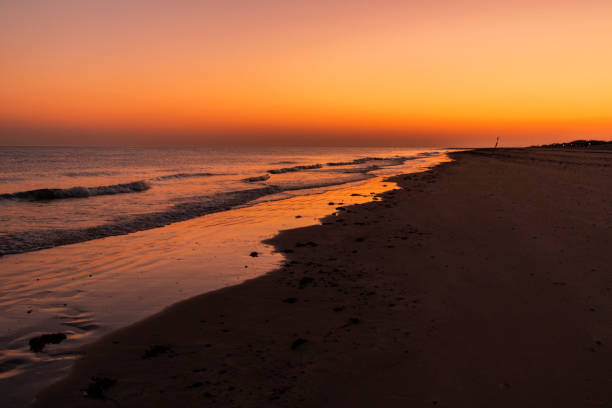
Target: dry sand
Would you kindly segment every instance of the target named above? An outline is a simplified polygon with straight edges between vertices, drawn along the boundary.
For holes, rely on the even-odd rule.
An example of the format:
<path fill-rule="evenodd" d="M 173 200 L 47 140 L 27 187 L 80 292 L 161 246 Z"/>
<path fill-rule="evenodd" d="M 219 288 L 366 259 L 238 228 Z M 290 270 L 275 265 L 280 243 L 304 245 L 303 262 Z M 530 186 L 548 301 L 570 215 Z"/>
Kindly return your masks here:
<path fill-rule="evenodd" d="M 452 154 L 456 161 L 426 173 L 396 177 L 401 189 L 383 194 L 383 200 L 352 207 L 324 220 L 324 224 L 283 232 L 272 241 L 279 250 L 287 250 L 288 265 L 272 273 L 237 286 L 192 298 L 140 323 L 118 331 L 89 346 L 69 377 L 40 394 L 39 407 L 94 406 L 149 407 L 158 406 L 327 407 L 592 407 L 612 405 L 612 152 L 506 149 L 495 152 L 484 150 Z M 89 398 L 81 391 L 89 388 Z"/>

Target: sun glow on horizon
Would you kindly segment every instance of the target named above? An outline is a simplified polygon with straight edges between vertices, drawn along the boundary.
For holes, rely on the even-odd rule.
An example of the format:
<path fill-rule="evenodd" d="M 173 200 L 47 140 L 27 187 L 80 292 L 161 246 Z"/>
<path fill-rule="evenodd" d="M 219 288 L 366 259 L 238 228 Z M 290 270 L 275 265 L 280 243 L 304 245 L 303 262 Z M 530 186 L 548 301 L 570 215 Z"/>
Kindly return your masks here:
<path fill-rule="evenodd" d="M 109 2 L 98 4 L 64 0 L 51 5 L 43 2 L 8 2 L 1 7 L 0 125 L 11 128 L 62 129 L 93 130 L 110 133 L 131 130 L 172 134 L 239 134 L 248 139 L 250 133 L 320 133 L 350 144 L 352 133 L 366 139 L 382 133 L 407 144 L 406 134 L 444 134 L 446 143 L 478 143 L 478 136 L 498 132 L 508 134 L 518 143 L 531 140 L 536 142 L 586 133 L 602 137 L 612 134 L 612 56 L 610 52 L 612 3 L 602 1 L 570 2 L 560 1 L 518 2 L 511 6 L 479 1 L 441 2 L 437 5 L 389 1 L 374 5 L 343 1 L 299 3 L 232 1 L 222 5 L 211 2 Z M 0 135 L 0 144 L 11 138 Z"/>

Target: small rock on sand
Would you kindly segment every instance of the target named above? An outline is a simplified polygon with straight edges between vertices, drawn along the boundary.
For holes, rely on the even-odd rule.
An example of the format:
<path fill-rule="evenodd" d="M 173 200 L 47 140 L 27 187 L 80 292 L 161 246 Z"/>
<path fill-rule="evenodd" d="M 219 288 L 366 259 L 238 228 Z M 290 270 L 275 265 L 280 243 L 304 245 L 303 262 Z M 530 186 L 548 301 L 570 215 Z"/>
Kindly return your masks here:
<path fill-rule="evenodd" d="M 104 377 L 92 377 L 92 381 L 89 385 L 87 389 L 83 390 L 85 396 L 90 398 L 97 399 L 104 399 L 106 398 L 104 394 L 106 390 L 116 383 L 118 380 Z"/>
<path fill-rule="evenodd" d="M 62 333 L 55 333 L 53 334 L 46 334 L 30 339 L 29 342 L 30 350 L 37 353 L 43 351 L 44 347 L 48 344 L 59 344 L 68 337 Z"/>
<path fill-rule="evenodd" d="M 299 339 L 294 340 L 291 346 L 291 349 L 294 350 L 301 346 L 307 342 L 308 341 L 302 338 L 297 338 Z"/>

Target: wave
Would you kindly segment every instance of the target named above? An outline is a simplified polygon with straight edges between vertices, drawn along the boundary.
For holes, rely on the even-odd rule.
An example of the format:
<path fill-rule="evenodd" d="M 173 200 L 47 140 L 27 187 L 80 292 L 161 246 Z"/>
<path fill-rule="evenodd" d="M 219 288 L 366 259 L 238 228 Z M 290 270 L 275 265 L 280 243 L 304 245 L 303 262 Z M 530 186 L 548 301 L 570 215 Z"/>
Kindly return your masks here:
<path fill-rule="evenodd" d="M 386 158 L 382 157 L 365 157 L 361 158 L 355 159 L 351 161 L 341 162 L 330 162 L 325 164 L 328 166 L 344 166 L 367 163 L 371 161 L 404 161 L 408 158 L 404 157 L 388 157 Z"/>
<path fill-rule="evenodd" d="M 418 154 L 413 156 L 404 157 L 378 158 L 366 157 L 353 160 L 345 164 L 341 163 L 327 164 L 332 166 L 367 164 L 354 168 L 338 168 L 332 172 L 351 173 L 333 180 L 320 180 L 311 184 L 302 184 L 304 180 L 296 180 L 292 183 L 269 185 L 242 190 L 187 198 L 163 210 L 149 213 L 129 216 L 92 227 L 49 230 L 33 230 L 4 234 L 0 234 L 0 256 L 8 254 L 27 252 L 111 236 L 126 234 L 159 227 L 216 212 L 224 211 L 240 206 L 253 204 L 261 198 L 278 199 L 287 198 L 285 192 L 330 187 L 358 181 L 374 176 L 370 171 L 422 157 L 432 156 L 435 154 Z M 126 193 L 148 190 L 150 186 L 144 181 L 130 183 L 87 188 L 77 187 L 70 189 L 42 189 L 10 194 L 0 194 L 0 199 L 11 199 L 37 201 L 65 198 L 87 197 L 95 195 Z M 242 179 L 247 182 L 264 181 L 270 179 L 270 174 L 275 174 L 322 168 L 322 164 L 314 164 L 271 170 L 267 174 Z M 187 177 L 203 177 L 213 174 L 207 173 L 177 173 L 159 177 L 165 179 Z"/>
<path fill-rule="evenodd" d="M 247 183 L 262 181 L 268 180 L 270 177 L 269 173 L 261 176 L 250 177 L 242 179 L 243 182 L 249 182 Z"/>
<path fill-rule="evenodd" d="M 316 182 L 305 184 L 288 184 L 277 186 L 280 187 L 280 192 L 284 192 L 300 190 L 318 189 L 319 188 L 331 187 L 360 181 L 365 180 L 376 176 L 362 172 L 356 172 L 353 176 L 349 178 L 345 178 L 341 180 L 329 181 L 324 181 Z"/>
<path fill-rule="evenodd" d="M 342 166 L 353 165 L 354 163 L 354 161 L 348 161 L 344 162 L 329 162 L 325 164 L 328 166 Z"/>
<path fill-rule="evenodd" d="M 248 189 L 197 197 L 191 197 L 188 201 L 176 204 L 165 210 L 122 218 L 102 225 L 84 228 L 49 230 L 39 230 L 19 232 L 0 236 L 0 256 L 33 251 L 97 239 L 111 236 L 122 235 L 165 226 L 177 222 L 184 221 L 216 212 L 226 211 L 239 206 L 245 205 L 262 197 L 290 191 L 329 187 L 362 180 L 373 176 L 363 175 L 363 177 L 356 177 L 337 181 L 297 185 L 278 186 L 274 185 L 258 188 Z"/>
<path fill-rule="evenodd" d="M 183 221 L 216 212 L 225 211 L 237 206 L 245 204 L 265 195 L 274 194 L 283 190 L 275 185 L 261 188 L 222 193 L 213 196 L 193 197 L 192 201 L 175 204 L 166 210 L 119 219 L 102 225 L 78 229 L 42 230 L 20 232 L 0 236 L 0 256 L 10 254 L 21 253 L 70 244 L 117 235 L 122 235 L 144 230 L 161 227 L 173 223 Z"/>
<path fill-rule="evenodd" d="M 123 194 L 128 193 L 141 192 L 149 189 L 150 185 L 143 181 L 135 181 L 135 182 L 105 186 L 89 187 L 74 187 L 63 189 L 53 189 L 49 188 L 32 190 L 21 192 L 0 194 L 0 199 L 9 200 L 36 201 L 46 201 L 59 199 L 80 198 L 85 198 L 95 196 L 106 195 Z"/>
<path fill-rule="evenodd" d="M 268 170 L 268 173 L 273 174 L 279 174 L 291 172 L 295 172 L 305 170 L 316 169 L 321 168 L 324 166 L 321 164 L 314 164 L 312 165 L 302 165 L 291 167 L 276 169 Z"/>
<path fill-rule="evenodd" d="M 214 176 L 217 174 L 202 172 L 198 173 L 179 173 L 161 176 L 153 178 L 152 180 L 160 181 L 174 179 L 182 178 L 186 178 L 205 177 Z"/>

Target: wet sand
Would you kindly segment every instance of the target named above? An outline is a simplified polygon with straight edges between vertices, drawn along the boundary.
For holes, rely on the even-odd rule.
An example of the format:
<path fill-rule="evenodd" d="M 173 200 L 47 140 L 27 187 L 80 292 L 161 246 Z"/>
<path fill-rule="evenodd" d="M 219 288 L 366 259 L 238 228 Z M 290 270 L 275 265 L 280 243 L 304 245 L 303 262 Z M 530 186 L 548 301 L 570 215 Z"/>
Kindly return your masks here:
<path fill-rule="evenodd" d="M 113 333 L 84 349 L 85 356 L 75 364 L 70 376 L 39 394 L 38 407 L 82 406 L 192 406 L 291 407 L 422 406 L 567 407 L 610 406 L 612 398 L 612 152 L 506 149 L 454 153 L 455 161 L 421 174 L 394 177 L 401 189 L 382 194 L 380 201 L 340 209 L 320 225 L 284 231 L 270 242 L 288 258 L 283 267 L 265 276 L 181 302 L 146 320 Z"/>

